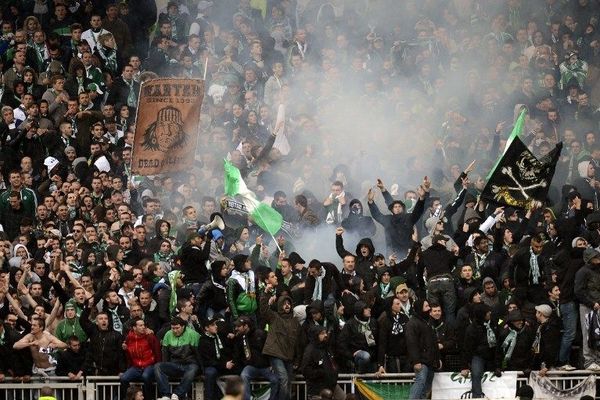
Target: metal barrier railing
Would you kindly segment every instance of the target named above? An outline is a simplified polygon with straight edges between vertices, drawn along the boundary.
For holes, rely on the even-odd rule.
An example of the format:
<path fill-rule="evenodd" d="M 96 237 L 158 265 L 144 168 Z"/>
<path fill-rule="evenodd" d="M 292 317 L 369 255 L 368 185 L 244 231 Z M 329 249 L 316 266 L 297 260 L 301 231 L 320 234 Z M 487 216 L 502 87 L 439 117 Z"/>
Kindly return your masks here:
<path fill-rule="evenodd" d="M 30 382 L 19 382 L 8 380 L 4 382 L 0 382 L 0 398 L 8 400 L 37 400 L 39 397 L 39 392 L 42 387 L 48 386 L 54 389 L 58 400 L 83 400 L 85 391 L 85 382 L 82 380 L 76 381 L 72 381 L 65 377 L 48 377 L 43 380 L 35 379 Z"/>
<path fill-rule="evenodd" d="M 78 381 L 72 381 L 65 377 L 57 377 L 35 378 L 30 382 L 18 382 L 8 379 L 0 383 L 0 400 L 37 400 L 39 396 L 39 390 L 44 386 L 49 386 L 54 389 L 58 400 L 117 400 L 121 398 L 119 377 L 115 376 L 90 376 Z M 414 374 L 409 373 L 405 374 L 387 374 L 380 376 L 373 374 L 339 374 L 338 383 L 346 393 L 355 393 L 354 379 L 359 378 L 366 381 L 394 385 L 412 385 L 414 378 Z M 550 371 L 547 376 L 559 389 L 567 389 L 575 386 L 584 380 L 592 373 L 588 370 L 567 372 L 559 371 Z M 292 384 L 293 399 L 302 400 L 306 398 L 306 382 L 302 379 L 295 379 Z M 200 377 L 192 387 L 191 399 L 204 400 L 203 385 Z M 527 383 L 528 378 L 520 372 L 517 379 L 517 387 Z M 256 386 L 269 384 L 267 382 L 255 382 Z M 295 378 L 302 378 L 300 375 Z"/>

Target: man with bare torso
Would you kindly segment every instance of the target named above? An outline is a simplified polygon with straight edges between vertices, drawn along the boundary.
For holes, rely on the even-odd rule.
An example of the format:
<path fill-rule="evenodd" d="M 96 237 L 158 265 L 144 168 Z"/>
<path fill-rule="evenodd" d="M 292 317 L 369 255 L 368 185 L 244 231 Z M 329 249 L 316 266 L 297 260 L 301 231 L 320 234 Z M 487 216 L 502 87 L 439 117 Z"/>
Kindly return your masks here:
<path fill-rule="evenodd" d="M 31 332 L 14 344 L 13 349 L 18 350 L 28 347 L 30 348 L 33 360 L 33 366 L 32 373 L 35 375 L 41 375 L 46 376 L 51 375 L 55 375 L 56 362 L 51 353 L 56 349 L 65 349 L 67 345 L 45 330 L 45 321 L 38 317 L 34 317 L 31 322 Z"/>

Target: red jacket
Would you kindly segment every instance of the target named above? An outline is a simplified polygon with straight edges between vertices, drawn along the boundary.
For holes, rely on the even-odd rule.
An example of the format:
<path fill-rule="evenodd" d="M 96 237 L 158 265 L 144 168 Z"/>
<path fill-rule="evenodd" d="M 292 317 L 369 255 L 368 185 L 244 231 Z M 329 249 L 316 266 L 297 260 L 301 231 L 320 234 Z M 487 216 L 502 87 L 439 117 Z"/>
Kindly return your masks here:
<path fill-rule="evenodd" d="M 124 341 L 127 346 L 126 355 L 127 353 L 128 364 L 130 367 L 145 368 L 158 362 L 160 362 L 161 356 L 160 343 L 154 334 L 138 335 L 131 330 Z"/>

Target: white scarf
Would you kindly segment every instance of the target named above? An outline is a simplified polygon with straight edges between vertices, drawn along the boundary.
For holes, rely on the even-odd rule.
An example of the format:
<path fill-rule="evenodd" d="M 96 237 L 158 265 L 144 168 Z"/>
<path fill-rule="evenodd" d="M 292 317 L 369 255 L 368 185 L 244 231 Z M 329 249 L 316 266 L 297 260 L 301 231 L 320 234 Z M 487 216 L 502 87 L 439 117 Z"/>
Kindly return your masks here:
<path fill-rule="evenodd" d="M 530 248 L 530 274 L 532 281 L 533 284 L 535 285 L 539 284 L 539 280 L 541 276 L 541 275 L 536 254 Z"/>
<path fill-rule="evenodd" d="M 218 335 L 213 335 L 207 332 L 206 331 L 206 336 L 207 336 L 214 339 L 215 341 L 215 351 L 217 360 L 220 360 L 220 350 L 224 349 L 223 348 L 223 346 Z"/>
<path fill-rule="evenodd" d="M 315 285 L 312 296 L 312 300 L 322 300 L 322 290 L 323 280 L 326 274 L 326 272 L 323 266 L 322 265 L 320 270 L 319 277 L 318 275 L 315 279 Z"/>
<path fill-rule="evenodd" d="M 236 270 L 234 270 L 231 275 L 231 279 L 235 279 L 246 293 L 255 293 L 254 282 L 254 273 L 252 270 L 242 273 Z"/>
<path fill-rule="evenodd" d="M 326 223 L 328 224 L 341 223 L 343 214 L 342 211 L 342 205 L 338 199 L 345 197 L 345 192 L 342 192 L 334 198 L 332 193 L 329 197 L 334 200 L 330 206 L 331 208 L 327 215 L 326 219 Z M 336 205 L 337 202 L 337 207 Z"/>

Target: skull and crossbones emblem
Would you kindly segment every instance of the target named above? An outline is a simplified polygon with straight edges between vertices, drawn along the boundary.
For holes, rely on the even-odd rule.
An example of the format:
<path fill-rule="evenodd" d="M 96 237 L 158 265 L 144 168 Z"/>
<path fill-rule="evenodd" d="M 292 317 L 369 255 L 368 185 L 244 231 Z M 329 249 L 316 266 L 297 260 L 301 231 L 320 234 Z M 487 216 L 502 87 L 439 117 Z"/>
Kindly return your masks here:
<path fill-rule="evenodd" d="M 521 185 L 514 175 L 511 167 L 503 167 L 501 170 L 502 173 L 510 177 L 516 186 L 504 186 L 492 185 L 492 192 L 497 193 L 503 190 L 516 191 L 520 192 L 525 199 L 529 201 L 530 197 L 526 191 L 540 187 L 544 189 L 547 185 L 546 179 L 541 181 L 541 182 L 526 186 Z"/>

